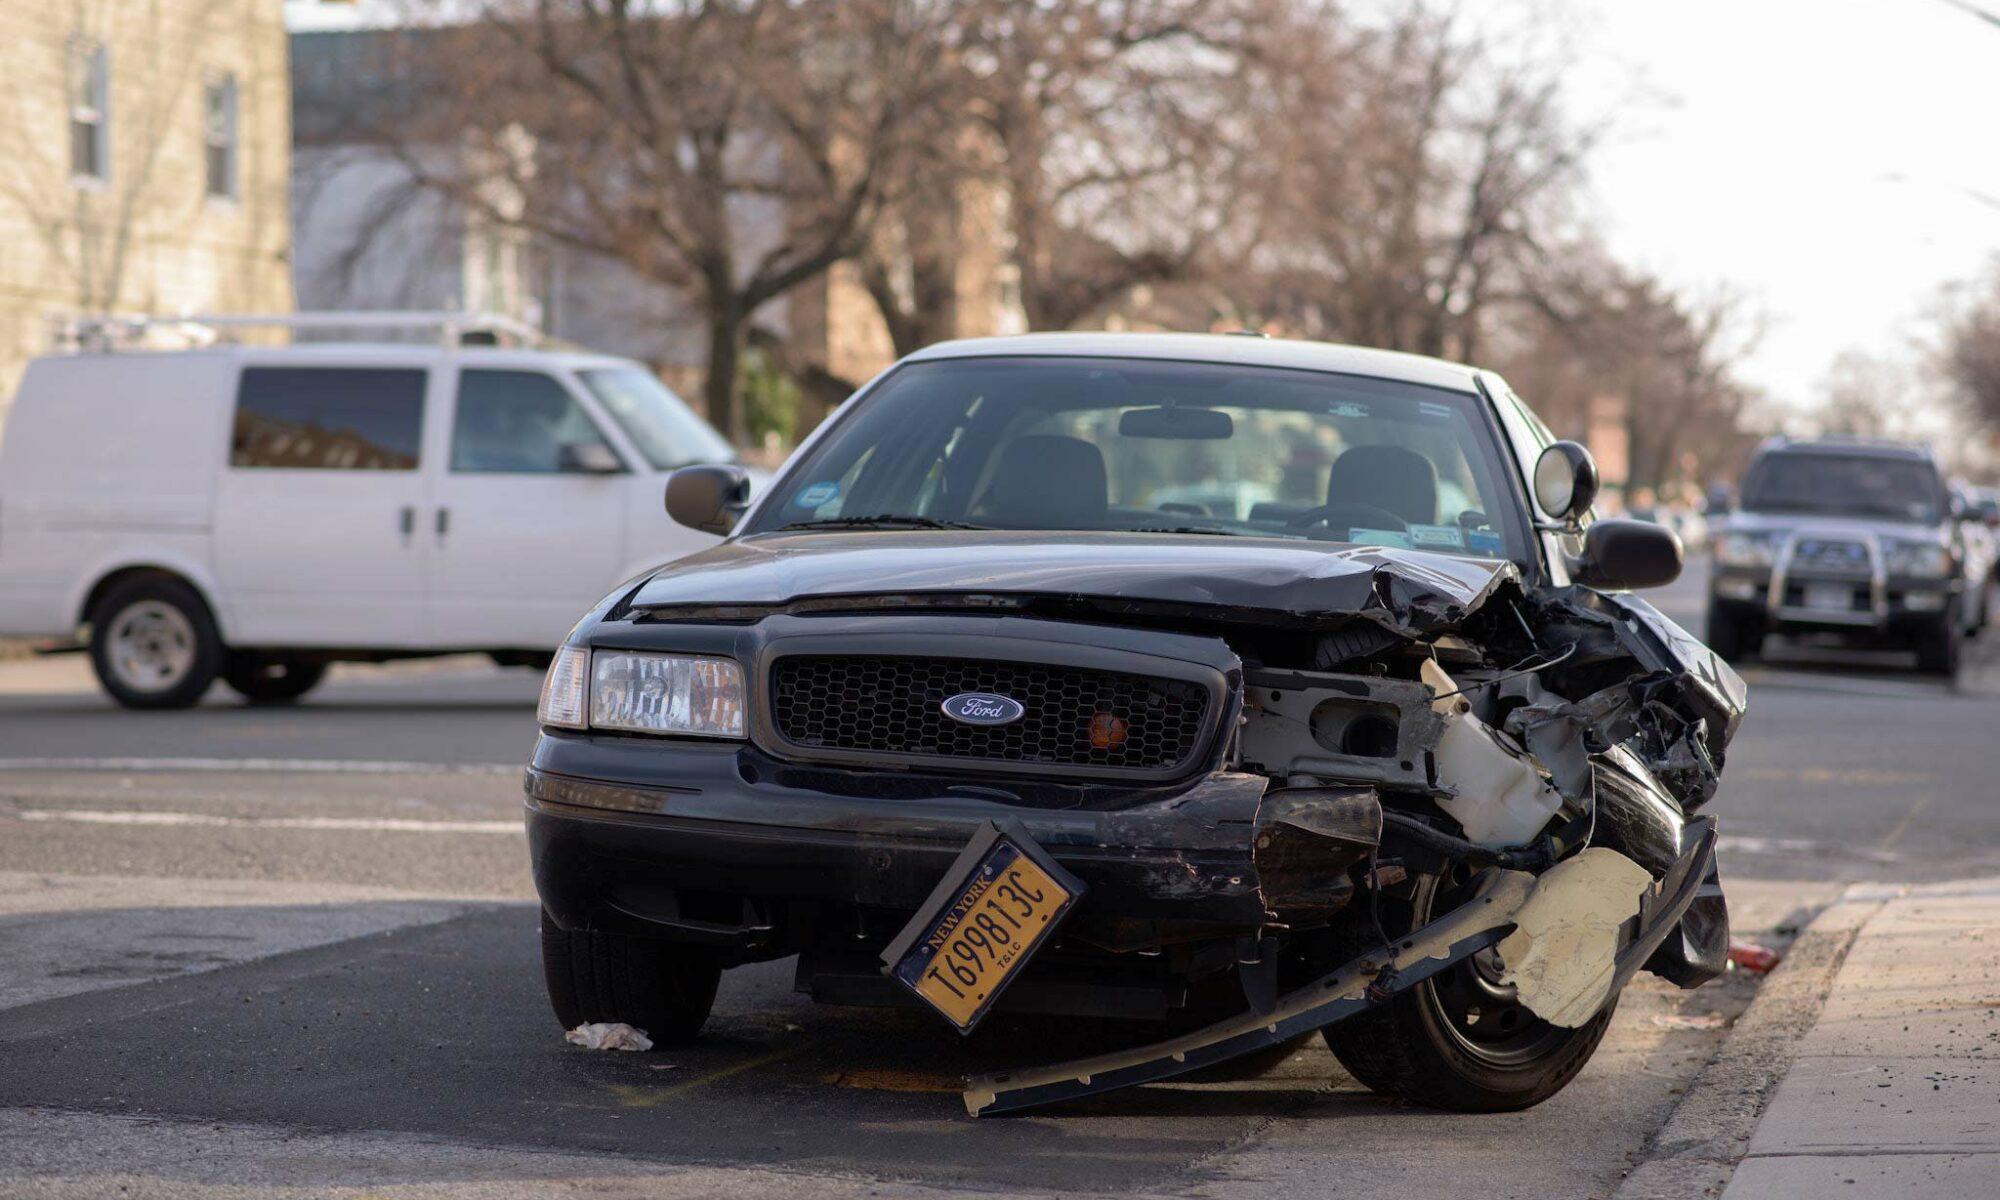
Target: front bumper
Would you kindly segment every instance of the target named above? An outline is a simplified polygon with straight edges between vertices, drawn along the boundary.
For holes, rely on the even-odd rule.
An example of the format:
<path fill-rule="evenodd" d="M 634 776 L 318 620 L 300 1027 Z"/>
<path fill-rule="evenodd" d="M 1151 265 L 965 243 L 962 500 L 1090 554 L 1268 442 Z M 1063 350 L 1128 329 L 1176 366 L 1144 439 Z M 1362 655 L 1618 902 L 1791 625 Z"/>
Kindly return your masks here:
<path fill-rule="evenodd" d="M 1716 566 L 1710 583 L 1709 600 L 1713 607 L 1755 620 L 1772 630 L 1825 631 L 1897 635 L 1936 623 L 1949 609 L 1961 586 L 1955 579 L 1889 575 L 1875 579 L 1794 571 L 1776 574 L 1772 568 Z M 1850 598 L 1845 610 L 1808 606 L 1807 588 L 1847 589 Z"/>
<path fill-rule="evenodd" d="M 1268 784 L 1262 776 L 1217 771 L 1175 789 L 1148 791 L 1117 810 L 1033 809 L 988 798 L 979 784 L 942 781 L 933 795 L 846 796 L 805 785 L 840 773 L 776 765 L 750 748 L 545 732 L 526 777 L 527 821 L 534 878 L 545 908 L 561 928 L 621 931 L 715 946 L 736 962 L 781 956 L 796 950 L 814 923 L 835 910 L 864 925 L 872 913 L 883 927 L 920 906 L 964 845 L 992 818 L 1011 818 L 1089 888 L 1088 899 L 1066 928 L 1072 936 L 1109 950 L 1141 950 L 1172 941 L 1251 935 L 1278 916 L 1337 909 L 1349 867 L 1379 840 L 1379 808 L 1368 790 L 1325 792 L 1321 812 L 1345 813 L 1349 836 L 1324 839 L 1325 821 L 1316 820 L 1307 845 L 1269 837 L 1287 857 L 1260 865 L 1255 841 Z M 1283 890 L 1293 876 L 1319 879 L 1319 889 Z"/>

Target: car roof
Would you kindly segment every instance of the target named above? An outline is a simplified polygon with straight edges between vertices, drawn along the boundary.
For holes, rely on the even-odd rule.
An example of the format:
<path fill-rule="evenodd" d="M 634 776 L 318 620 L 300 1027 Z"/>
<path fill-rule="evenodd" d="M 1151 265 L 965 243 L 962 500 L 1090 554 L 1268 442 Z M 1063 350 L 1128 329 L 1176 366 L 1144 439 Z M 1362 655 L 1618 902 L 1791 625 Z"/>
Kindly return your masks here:
<path fill-rule="evenodd" d="M 1314 370 L 1387 379 L 1476 394 L 1478 369 L 1420 355 L 1337 344 L 1234 334 L 1058 332 L 965 339 L 938 343 L 907 356 L 906 362 L 1002 356 L 1137 358 L 1238 364 Z"/>
<path fill-rule="evenodd" d="M 1854 437 L 1823 437 L 1803 440 L 1775 439 L 1761 449 L 1760 454 L 1813 455 L 1836 455 L 1846 457 L 1876 457 L 1931 462 L 1935 459 L 1930 447 L 1922 443 Z"/>

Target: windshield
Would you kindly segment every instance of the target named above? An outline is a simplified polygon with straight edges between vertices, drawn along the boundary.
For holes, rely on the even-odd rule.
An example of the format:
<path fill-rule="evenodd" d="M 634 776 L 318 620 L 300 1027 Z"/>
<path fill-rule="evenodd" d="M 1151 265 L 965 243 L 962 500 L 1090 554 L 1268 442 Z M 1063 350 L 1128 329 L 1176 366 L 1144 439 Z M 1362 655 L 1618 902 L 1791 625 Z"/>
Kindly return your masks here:
<path fill-rule="evenodd" d="M 736 461 L 735 448 L 647 371 L 636 367 L 586 369 L 578 372 L 585 386 L 623 430 L 654 469 L 665 470 L 698 463 Z"/>
<path fill-rule="evenodd" d="M 1918 460 L 1880 456 L 1784 453 L 1767 455 L 1756 465 L 1742 487 L 1742 507 L 1746 510 L 1866 515 L 1933 524 L 1942 518 L 1944 494 L 1939 476 L 1929 464 Z"/>
<path fill-rule="evenodd" d="M 760 509 L 748 532 L 861 526 L 1133 531 L 1292 538 L 1392 546 L 1491 557 L 1527 558 L 1496 442 L 1476 396 L 1371 378 L 1275 368 L 1121 359 L 991 358 L 924 362 L 902 367 L 875 389 L 788 472 L 786 488 Z"/>

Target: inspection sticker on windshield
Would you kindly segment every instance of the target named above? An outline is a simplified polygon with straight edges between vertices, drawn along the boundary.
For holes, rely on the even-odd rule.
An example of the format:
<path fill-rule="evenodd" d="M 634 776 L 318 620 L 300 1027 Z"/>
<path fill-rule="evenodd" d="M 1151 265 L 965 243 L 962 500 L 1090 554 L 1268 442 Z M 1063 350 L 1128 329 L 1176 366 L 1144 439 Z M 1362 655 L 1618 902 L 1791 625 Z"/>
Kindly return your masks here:
<path fill-rule="evenodd" d="M 1018 976 L 1034 953 L 1044 945 L 1084 891 L 1084 885 L 1040 849 L 1014 821 L 1008 831 L 989 821 L 958 857 L 925 904 L 881 956 L 886 971 L 952 1023 L 963 1034 L 969 1034 L 988 1013 L 1004 988 Z"/>
<path fill-rule="evenodd" d="M 840 493 L 840 484 L 835 481 L 822 481 L 807 486 L 795 494 L 792 502 L 795 506 L 809 508 L 819 508 L 837 498 Z"/>

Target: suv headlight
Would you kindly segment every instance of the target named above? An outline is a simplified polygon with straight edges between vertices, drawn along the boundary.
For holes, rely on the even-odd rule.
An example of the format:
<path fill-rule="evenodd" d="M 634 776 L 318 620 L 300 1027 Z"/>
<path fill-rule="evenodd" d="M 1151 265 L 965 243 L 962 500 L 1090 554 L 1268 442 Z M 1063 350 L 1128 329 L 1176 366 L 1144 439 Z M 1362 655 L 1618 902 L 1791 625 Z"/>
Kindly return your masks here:
<path fill-rule="evenodd" d="M 1718 565 L 1735 567 L 1758 567 L 1772 565 L 1774 553 L 1772 539 L 1766 535 L 1737 532 L 1724 534 L 1713 543 L 1713 557 Z"/>
<path fill-rule="evenodd" d="M 565 647 L 558 652 L 544 683 L 538 717 L 543 724 L 572 729 L 593 728 L 625 732 L 725 738 L 744 738 L 747 724 L 744 681 L 740 665 L 734 659 Z"/>
<path fill-rule="evenodd" d="M 1936 578 L 1945 577 L 1953 573 L 1955 565 L 1950 551 L 1945 546 L 1925 541 L 1889 541 L 1884 544 L 1885 569 L 1891 574 L 1904 576 Z"/>

